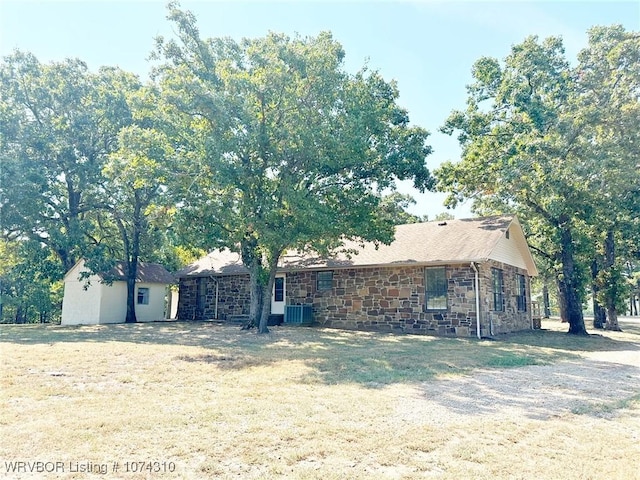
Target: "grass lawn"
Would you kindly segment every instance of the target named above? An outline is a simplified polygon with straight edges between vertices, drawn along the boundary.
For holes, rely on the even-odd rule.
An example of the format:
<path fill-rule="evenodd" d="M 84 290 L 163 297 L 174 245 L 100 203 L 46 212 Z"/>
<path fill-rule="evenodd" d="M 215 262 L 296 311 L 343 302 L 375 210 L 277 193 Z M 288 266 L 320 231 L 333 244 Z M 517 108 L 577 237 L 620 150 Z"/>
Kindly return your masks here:
<path fill-rule="evenodd" d="M 166 323 L 77 327 L 0 325 L 1 392 L 0 429 L 0 478 L 298 478 L 302 479 L 393 478 L 491 479 L 548 478 L 640 479 L 640 366 L 636 362 L 640 348 L 640 322 L 622 322 L 625 333 L 604 332 L 587 338 L 572 338 L 561 332 L 567 328 L 556 321 L 546 321 L 542 331 L 527 332 L 497 340 L 453 339 L 307 328 L 274 327 L 268 336 L 210 323 Z M 52 472 L 24 473 L 35 464 L 21 466 L 18 462 L 50 462 L 34 466 Z"/>

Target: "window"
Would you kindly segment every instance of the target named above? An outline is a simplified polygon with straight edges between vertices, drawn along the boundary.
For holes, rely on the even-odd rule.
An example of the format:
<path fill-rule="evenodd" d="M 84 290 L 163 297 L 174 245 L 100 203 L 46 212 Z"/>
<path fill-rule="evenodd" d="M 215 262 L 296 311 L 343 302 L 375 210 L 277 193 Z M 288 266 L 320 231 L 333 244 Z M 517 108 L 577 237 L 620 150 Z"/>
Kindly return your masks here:
<path fill-rule="evenodd" d="M 276 302 L 280 302 L 284 301 L 284 286 L 285 278 L 283 277 L 277 277 L 275 278 L 274 289 L 274 301 Z"/>
<path fill-rule="evenodd" d="M 527 312 L 526 295 L 526 279 L 524 275 L 517 274 L 516 277 L 516 290 L 517 306 L 517 310 L 521 312 Z"/>
<path fill-rule="evenodd" d="M 447 291 L 448 285 L 446 277 L 446 271 L 445 267 L 425 268 L 425 307 L 427 311 L 442 310 L 447 310 Z"/>
<path fill-rule="evenodd" d="M 492 276 L 493 298 L 493 311 L 504 311 L 503 292 L 503 274 L 502 270 L 496 268 L 492 268 Z"/>
<path fill-rule="evenodd" d="M 197 293 L 196 302 L 197 302 L 196 306 L 197 310 L 201 315 L 204 311 L 206 302 L 207 290 L 207 278 L 199 277 L 197 280 Z"/>
<path fill-rule="evenodd" d="M 142 288 L 138 288 L 137 299 L 137 304 L 144 305 L 148 305 L 149 303 L 149 288 L 140 287 Z"/>
<path fill-rule="evenodd" d="M 332 289 L 333 283 L 333 271 L 323 271 L 317 273 L 317 290 L 319 291 Z"/>

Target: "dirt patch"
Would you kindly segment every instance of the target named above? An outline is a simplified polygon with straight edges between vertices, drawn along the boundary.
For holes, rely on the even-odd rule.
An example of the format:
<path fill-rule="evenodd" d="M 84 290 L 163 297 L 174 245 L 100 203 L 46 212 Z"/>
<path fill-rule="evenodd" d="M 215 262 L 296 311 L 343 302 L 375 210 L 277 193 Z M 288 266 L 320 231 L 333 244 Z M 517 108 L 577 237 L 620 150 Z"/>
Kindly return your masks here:
<path fill-rule="evenodd" d="M 504 369 L 481 369 L 467 375 L 445 377 L 423 383 L 409 394 L 412 400 L 411 407 L 405 413 L 424 423 L 443 426 L 448 423 L 460 421 L 464 416 L 495 416 L 544 420 L 570 413 L 591 415 L 609 419 L 634 402 L 640 402 L 640 349 L 631 343 L 632 350 L 582 352 L 576 359 L 562 361 L 551 365 L 535 365 Z M 557 322 L 549 325 L 555 329 L 563 328 Z M 403 415 L 403 407 L 398 412 Z"/>
<path fill-rule="evenodd" d="M 592 413 L 600 416 L 615 415 L 616 406 L 625 407 L 625 402 L 638 397 L 640 388 L 640 359 L 637 352 L 626 352 L 626 357 L 632 364 L 589 359 L 565 362 L 555 365 L 522 367 L 522 368 L 479 371 L 470 375 L 448 378 L 426 383 L 417 389 L 413 399 L 421 399 L 419 411 L 414 403 L 411 408 L 412 415 L 428 420 L 427 423 L 443 424 L 453 420 L 452 416 L 505 415 L 543 420 L 566 413 Z"/>

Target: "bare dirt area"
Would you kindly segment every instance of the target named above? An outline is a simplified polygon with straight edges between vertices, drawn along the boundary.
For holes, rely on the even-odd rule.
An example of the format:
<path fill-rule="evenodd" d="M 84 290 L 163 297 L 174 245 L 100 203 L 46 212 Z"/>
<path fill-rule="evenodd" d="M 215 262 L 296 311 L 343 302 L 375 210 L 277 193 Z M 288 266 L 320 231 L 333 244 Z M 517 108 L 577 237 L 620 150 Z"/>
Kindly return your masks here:
<path fill-rule="evenodd" d="M 640 343 L 629 342 L 628 349 L 608 351 L 581 352 L 573 359 L 546 365 L 535 365 L 503 369 L 479 369 L 468 375 L 454 376 L 423 384 L 419 393 L 431 402 L 424 407 L 432 412 L 441 408 L 445 417 L 452 414 L 472 415 L 510 415 L 543 420 L 566 413 L 589 413 L 603 417 L 614 416 L 617 410 L 625 401 L 640 395 Z M 555 330 L 565 329 L 558 321 L 547 321 L 543 327 Z M 625 326 L 633 330 L 635 322 L 640 330 L 640 321 L 628 321 Z M 612 337 L 625 338 L 629 336 L 621 333 L 607 332 Z"/>
<path fill-rule="evenodd" d="M 621 319 L 623 332 L 601 332 L 578 339 L 565 334 L 566 326 L 553 320 L 543 322 L 543 330 L 511 335 L 493 340 L 457 339 L 311 328 L 274 327 L 269 335 L 258 335 L 229 326 L 194 322 L 80 327 L 0 326 L 0 401 L 0 477 L 22 479 L 60 478 L 157 479 L 373 479 L 640 479 L 640 320 Z M 48 463 L 51 472 L 27 471 L 35 462 Z"/>

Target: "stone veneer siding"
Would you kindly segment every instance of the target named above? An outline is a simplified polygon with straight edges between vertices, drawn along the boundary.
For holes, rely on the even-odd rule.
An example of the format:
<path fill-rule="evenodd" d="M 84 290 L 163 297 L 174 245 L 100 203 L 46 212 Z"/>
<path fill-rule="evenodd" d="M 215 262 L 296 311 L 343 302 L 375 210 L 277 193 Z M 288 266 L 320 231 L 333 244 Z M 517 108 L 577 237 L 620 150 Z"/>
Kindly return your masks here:
<path fill-rule="evenodd" d="M 233 275 L 235 276 L 211 277 L 195 277 L 181 278 L 179 285 L 179 296 L 177 318 L 181 320 L 207 320 L 216 319 L 216 282 L 218 286 L 217 295 L 218 299 L 217 312 L 219 320 L 230 321 L 237 317 L 247 316 L 249 312 L 250 298 L 249 279 L 248 275 Z M 204 289 L 205 297 L 203 302 L 198 303 L 198 282 L 203 282 L 207 285 Z"/>
<path fill-rule="evenodd" d="M 480 269 L 481 311 L 481 317 L 482 335 L 499 334 L 524 330 L 532 328 L 531 312 L 530 279 L 525 270 L 509 265 L 498 262 L 491 261 L 482 265 Z M 491 267 L 503 270 L 503 295 L 504 311 L 493 311 L 492 272 Z M 517 274 L 525 275 L 526 291 L 526 311 L 520 313 L 517 309 Z"/>
<path fill-rule="evenodd" d="M 428 312 L 424 309 L 425 287 L 425 266 L 400 266 L 338 269 L 333 270 L 333 287 L 322 291 L 317 290 L 317 271 L 296 271 L 287 273 L 286 286 L 286 304 L 291 305 L 312 305 L 314 321 L 321 326 L 349 329 L 386 331 L 467 337 L 476 335 L 474 272 L 469 264 L 445 266 L 448 285 L 448 301 L 447 310 Z M 491 261 L 479 265 L 481 300 L 481 336 L 531 329 L 529 277 L 523 269 Z M 218 277 L 218 319 L 229 321 L 238 316 L 249 314 L 249 293 L 248 276 Z M 201 281 L 207 282 L 205 309 L 197 309 L 197 279 L 181 279 L 178 312 L 178 319 L 213 319 L 215 311 L 215 279 L 203 277 Z M 492 311 L 492 297 L 491 266 L 503 270 L 505 311 Z M 525 274 L 527 293 L 527 312 L 517 312 L 516 273 Z"/>

